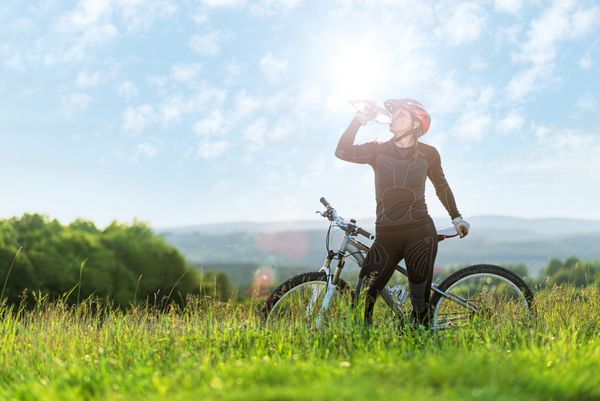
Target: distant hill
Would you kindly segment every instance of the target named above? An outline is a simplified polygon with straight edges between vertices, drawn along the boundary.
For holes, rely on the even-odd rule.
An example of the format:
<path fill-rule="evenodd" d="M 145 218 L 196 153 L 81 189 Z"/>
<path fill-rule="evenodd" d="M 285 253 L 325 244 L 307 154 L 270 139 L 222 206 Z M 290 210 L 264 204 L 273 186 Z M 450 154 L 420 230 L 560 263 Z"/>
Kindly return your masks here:
<path fill-rule="evenodd" d="M 537 235 L 550 236 L 578 234 L 593 232 L 600 232 L 600 221 L 576 219 L 558 218 L 528 219 L 504 216 L 477 216 L 468 219 L 473 229 L 490 234 L 514 236 L 514 235 L 533 236 Z M 222 235 L 237 233 L 269 233 L 287 231 L 323 230 L 327 228 L 328 222 L 322 219 L 296 221 L 276 222 L 231 222 L 157 229 L 158 232 L 170 235 L 181 234 L 199 234 Z M 374 230 L 374 218 L 369 218 L 358 219 L 359 224 L 366 229 Z M 441 227 L 452 225 L 448 218 L 434 218 L 436 226 Z M 344 216 L 348 218 L 352 216 Z"/>
<path fill-rule="evenodd" d="M 306 221 L 262 223 L 249 222 L 214 224 L 156 230 L 171 244 L 180 249 L 191 263 L 209 268 L 212 264 L 219 270 L 226 270 L 229 264 L 236 272 L 236 277 L 245 277 L 240 266 L 233 268 L 235 264 L 249 266 L 266 265 L 281 268 L 314 269 L 320 267 L 325 255 L 325 238 L 329 223 L 324 220 Z M 453 238 L 440 243 L 436 265 L 444 267 L 477 263 L 512 264 L 522 263 L 529 267 L 530 274 L 535 274 L 552 258 L 566 258 L 574 255 L 582 259 L 600 259 L 600 221 L 555 218 L 547 219 L 527 219 L 499 216 L 478 216 L 470 219 L 471 234 L 463 239 Z M 358 222 L 366 229 L 374 232 L 374 219 L 362 219 Z M 339 230 L 332 235 L 332 247 L 337 246 L 343 235 Z M 451 225 L 447 219 L 434 219 L 437 227 L 442 228 Z M 364 243 L 371 242 L 363 238 Z"/>

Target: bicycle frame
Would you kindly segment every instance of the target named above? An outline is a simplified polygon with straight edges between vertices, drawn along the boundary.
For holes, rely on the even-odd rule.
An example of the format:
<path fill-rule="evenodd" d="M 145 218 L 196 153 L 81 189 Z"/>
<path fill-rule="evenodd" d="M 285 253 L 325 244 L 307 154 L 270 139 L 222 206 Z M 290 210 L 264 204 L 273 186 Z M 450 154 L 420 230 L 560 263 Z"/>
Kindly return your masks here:
<path fill-rule="evenodd" d="M 324 263 L 320 270 L 326 273 L 327 277 L 327 290 L 320 310 L 316 321 L 317 325 L 321 324 L 323 314 L 328 310 L 329 304 L 336 291 L 340 276 L 343 270 L 347 253 L 354 259 L 359 266 L 364 266 L 365 260 L 365 256 L 363 252 L 367 253 L 370 247 L 353 238 L 351 234 L 346 233 L 343 238 L 337 253 L 330 250 Z M 436 284 L 432 283 L 431 289 L 442 296 L 451 300 L 477 313 L 477 308 L 464 300 L 440 290 Z M 401 312 L 392 295 L 388 287 L 386 286 L 379 292 L 382 298 L 390 308 L 397 317 Z M 357 305 L 358 299 L 363 283 L 363 278 L 359 278 L 356 285 L 352 302 L 353 307 Z M 398 263 L 395 270 L 407 277 L 408 274 L 406 268 Z M 331 271 L 331 262 L 337 257 L 338 263 L 334 272 Z M 318 293 L 314 293 L 310 303 L 314 304 L 313 297 L 315 301 Z M 307 308 L 307 313 L 312 313 L 312 305 Z"/>

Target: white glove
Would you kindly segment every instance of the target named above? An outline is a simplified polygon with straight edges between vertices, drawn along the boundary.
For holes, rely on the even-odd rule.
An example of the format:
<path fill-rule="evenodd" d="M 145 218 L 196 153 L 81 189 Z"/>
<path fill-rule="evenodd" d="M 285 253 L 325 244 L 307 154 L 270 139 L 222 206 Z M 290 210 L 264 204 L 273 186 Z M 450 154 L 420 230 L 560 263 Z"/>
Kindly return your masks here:
<path fill-rule="evenodd" d="M 365 105 L 358 110 L 355 117 L 361 124 L 361 125 L 365 125 L 376 117 L 378 113 L 378 110 L 375 102 L 370 101 L 365 103 Z"/>
<path fill-rule="evenodd" d="M 459 216 L 451 220 L 458 233 L 461 239 L 462 238 L 469 234 L 470 225 L 467 221 L 463 220 L 462 216 Z"/>

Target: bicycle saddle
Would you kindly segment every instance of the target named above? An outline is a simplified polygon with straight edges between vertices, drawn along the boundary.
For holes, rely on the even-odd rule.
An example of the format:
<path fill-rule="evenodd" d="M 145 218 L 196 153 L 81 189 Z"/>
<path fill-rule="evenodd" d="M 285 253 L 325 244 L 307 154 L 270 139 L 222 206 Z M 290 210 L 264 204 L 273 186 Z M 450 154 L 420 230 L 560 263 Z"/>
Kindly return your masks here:
<path fill-rule="evenodd" d="M 438 239 L 452 238 L 453 237 L 458 236 L 458 233 L 454 226 L 442 229 L 436 229 L 437 233 Z"/>

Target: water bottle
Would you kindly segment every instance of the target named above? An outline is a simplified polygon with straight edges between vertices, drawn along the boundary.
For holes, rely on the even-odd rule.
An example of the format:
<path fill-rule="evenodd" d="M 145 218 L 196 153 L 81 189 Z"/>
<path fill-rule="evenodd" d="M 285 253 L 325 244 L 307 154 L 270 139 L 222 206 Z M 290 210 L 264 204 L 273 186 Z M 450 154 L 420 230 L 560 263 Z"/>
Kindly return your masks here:
<path fill-rule="evenodd" d="M 374 108 L 378 111 L 374 119 L 378 123 L 385 124 L 389 124 L 391 121 L 391 117 L 388 111 L 384 108 L 377 105 L 374 101 L 368 100 L 350 100 L 349 103 L 353 106 L 359 111 L 365 111 Z"/>
<path fill-rule="evenodd" d="M 408 295 L 408 291 L 404 289 L 401 285 L 396 285 L 396 286 L 389 288 L 389 291 L 392 296 L 394 300 L 395 305 L 399 308 L 403 306 L 407 299 Z"/>

